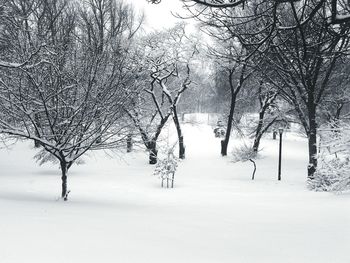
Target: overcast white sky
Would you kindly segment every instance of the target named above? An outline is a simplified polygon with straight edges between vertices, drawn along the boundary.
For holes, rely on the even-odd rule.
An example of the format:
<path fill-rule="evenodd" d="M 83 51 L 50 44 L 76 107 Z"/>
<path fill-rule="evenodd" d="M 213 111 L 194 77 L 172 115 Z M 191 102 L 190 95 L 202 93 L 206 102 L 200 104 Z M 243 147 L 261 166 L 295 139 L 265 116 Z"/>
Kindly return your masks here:
<path fill-rule="evenodd" d="M 177 0 L 163 0 L 158 4 L 151 4 L 144 0 L 126 0 L 133 4 L 136 9 L 140 11 L 143 10 L 146 16 L 146 27 L 150 29 L 158 29 L 167 28 L 173 26 L 177 22 L 182 20 L 175 17 L 170 13 L 172 12 L 176 13 L 182 11 L 182 6 L 181 1 Z"/>

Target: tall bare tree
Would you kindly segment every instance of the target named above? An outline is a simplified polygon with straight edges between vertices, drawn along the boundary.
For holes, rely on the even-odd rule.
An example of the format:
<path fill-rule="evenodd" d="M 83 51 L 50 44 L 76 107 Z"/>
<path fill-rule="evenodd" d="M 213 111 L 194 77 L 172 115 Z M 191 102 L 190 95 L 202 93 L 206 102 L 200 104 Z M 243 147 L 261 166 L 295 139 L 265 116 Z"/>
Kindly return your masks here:
<path fill-rule="evenodd" d="M 145 62 L 143 82 L 146 86 L 140 95 L 141 97 L 135 105 L 134 109 L 127 112 L 140 132 L 144 143 L 150 154 L 150 164 L 155 164 L 157 161 L 157 141 L 166 123 L 172 118 L 176 128 L 179 144 L 179 158 L 185 158 L 185 149 L 183 132 L 182 131 L 177 107 L 180 99 L 191 83 L 190 76 L 190 61 L 196 51 L 195 46 L 187 40 L 184 24 L 180 24 L 166 32 L 162 32 L 150 33 L 144 40 L 142 46 L 145 52 L 143 56 Z"/>
<path fill-rule="evenodd" d="M 264 54 L 265 58 L 268 58 L 270 66 L 275 69 L 275 75 L 280 82 L 275 84 L 281 86 L 286 87 L 281 91 L 287 99 L 291 102 L 295 109 L 308 137 L 309 155 L 308 177 L 312 178 L 317 166 L 317 129 L 319 125 L 318 121 L 320 105 L 323 103 L 327 93 L 332 87 L 330 81 L 335 73 L 335 69 L 340 59 L 348 49 L 348 34 L 349 28 L 346 26 L 330 26 L 328 23 L 329 18 L 327 14 L 330 12 L 327 6 L 320 12 L 314 15 L 312 21 L 305 24 L 301 23 L 309 16 L 313 9 L 307 8 L 301 13 L 295 3 L 289 3 L 289 6 L 285 6 L 284 13 L 284 20 L 280 19 L 282 27 L 286 28 L 296 23 L 300 25 L 296 28 L 291 28 L 290 30 L 280 31 L 274 39 L 269 51 Z"/>

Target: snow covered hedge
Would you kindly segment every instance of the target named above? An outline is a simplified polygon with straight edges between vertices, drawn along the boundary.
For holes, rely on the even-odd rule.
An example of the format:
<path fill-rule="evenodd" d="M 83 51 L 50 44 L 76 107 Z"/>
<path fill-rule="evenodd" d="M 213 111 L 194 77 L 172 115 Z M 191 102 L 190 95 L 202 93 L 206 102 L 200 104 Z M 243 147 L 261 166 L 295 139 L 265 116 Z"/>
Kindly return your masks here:
<path fill-rule="evenodd" d="M 318 159 L 318 167 L 315 174 L 314 179 L 308 181 L 308 186 L 311 190 L 320 191 L 341 192 L 350 190 L 350 123 L 342 123 L 335 127 L 334 124 L 320 130 L 320 153 Z"/>

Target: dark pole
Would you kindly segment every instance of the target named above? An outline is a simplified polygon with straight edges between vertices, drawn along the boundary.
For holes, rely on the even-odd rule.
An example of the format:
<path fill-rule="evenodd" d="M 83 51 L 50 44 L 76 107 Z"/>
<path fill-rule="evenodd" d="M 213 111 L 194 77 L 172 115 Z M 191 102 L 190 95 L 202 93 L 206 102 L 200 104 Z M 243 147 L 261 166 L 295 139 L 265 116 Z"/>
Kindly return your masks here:
<path fill-rule="evenodd" d="M 279 158 L 278 173 L 278 179 L 280 182 L 281 178 L 281 165 L 282 149 L 282 137 L 283 131 L 281 128 L 279 131 L 280 136 L 279 147 Z"/>

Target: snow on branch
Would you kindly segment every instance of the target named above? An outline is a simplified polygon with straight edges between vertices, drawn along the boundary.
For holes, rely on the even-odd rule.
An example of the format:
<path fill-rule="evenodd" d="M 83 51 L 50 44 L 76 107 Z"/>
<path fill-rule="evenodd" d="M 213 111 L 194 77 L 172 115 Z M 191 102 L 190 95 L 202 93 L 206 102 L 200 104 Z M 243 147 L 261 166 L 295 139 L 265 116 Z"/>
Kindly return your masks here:
<path fill-rule="evenodd" d="M 37 50 L 30 54 L 28 59 L 25 61 L 21 63 L 11 62 L 0 60 L 0 67 L 7 68 L 20 68 L 29 69 L 34 68 L 38 66 L 43 63 L 49 63 L 48 61 L 44 60 L 40 60 L 39 62 L 32 64 L 30 64 L 30 62 L 33 58 L 33 57 L 37 55 L 43 47 L 46 47 L 46 44 L 41 44 L 37 49 Z"/>

